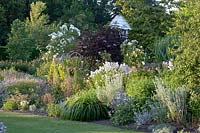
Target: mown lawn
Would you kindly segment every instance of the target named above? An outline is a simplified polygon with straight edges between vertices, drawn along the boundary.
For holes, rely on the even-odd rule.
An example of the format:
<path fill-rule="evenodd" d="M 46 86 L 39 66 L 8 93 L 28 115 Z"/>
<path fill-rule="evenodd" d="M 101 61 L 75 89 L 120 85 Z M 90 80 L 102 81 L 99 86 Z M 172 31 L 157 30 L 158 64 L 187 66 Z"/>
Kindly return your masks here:
<path fill-rule="evenodd" d="M 59 120 L 51 118 L 41 116 L 33 115 L 22 114 L 18 113 L 8 112 L 0 112 L 0 121 L 2 121 L 7 127 L 7 133 L 136 133 L 136 132 L 128 130 L 124 130 L 113 127 L 106 126 L 90 123 L 83 122 L 67 121 Z"/>

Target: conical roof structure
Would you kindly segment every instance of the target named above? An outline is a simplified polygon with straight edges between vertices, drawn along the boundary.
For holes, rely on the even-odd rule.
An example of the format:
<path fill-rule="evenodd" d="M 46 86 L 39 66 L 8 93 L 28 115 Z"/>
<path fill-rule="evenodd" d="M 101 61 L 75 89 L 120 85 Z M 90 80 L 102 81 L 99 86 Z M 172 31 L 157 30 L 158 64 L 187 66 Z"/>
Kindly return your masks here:
<path fill-rule="evenodd" d="M 129 24 L 126 20 L 122 15 L 116 15 L 113 19 L 110 24 L 111 27 L 117 28 L 125 30 L 131 30 L 131 28 Z"/>

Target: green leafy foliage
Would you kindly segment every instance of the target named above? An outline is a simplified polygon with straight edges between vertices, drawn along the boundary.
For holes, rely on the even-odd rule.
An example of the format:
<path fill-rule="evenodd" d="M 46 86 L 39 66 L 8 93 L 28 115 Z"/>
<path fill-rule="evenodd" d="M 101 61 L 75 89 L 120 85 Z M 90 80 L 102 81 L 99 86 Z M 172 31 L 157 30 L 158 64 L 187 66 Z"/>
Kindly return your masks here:
<path fill-rule="evenodd" d="M 71 4 L 72 0 L 59 0 L 53 1 L 45 0 L 41 0 L 45 3 L 46 3 L 47 8 L 46 11 L 46 12 L 49 16 L 50 23 L 51 22 L 56 21 L 60 21 L 59 20 L 64 14 L 63 10 L 65 7 L 69 7 Z"/>
<path fill-rule="evenodd" d="M 151 95 L 152 97 L 155 90 L 155 87 L 153 81 L 153 76 L 152 78 L 151 74 L 146 73 L 142 72 L 132 72 L 130 76 L 129 76 L 127 81 L 126 84 L 126 91 L 129 96 L 136 97 L 139 99 L 141 99 L 141 103 L 143 103 L 147 100 L 146 99 L 151 97 Z"/>
<path fill-rule="evenodd" d="M 52 32 L 52 31 L 57 26 L 53 25 L 47 25 L 48 23 L 48 15 L 47 15 L 43 13 L 46 8 L 45 3 L 39 1 L 31 4 L 30 18 L 28 18 L 23 22 L 17 19 L 13 22 L 11 30 L 11 34 L 9 36 L 9 41 L 7 46 L 8 48 L 8 52 L 11 59 L 20 60 L 30 60 L 35 58 L 39 56 L 39 53 L 45 51 L 49 40 L 48 34 Z"/>
<path fill-rule="evenodd" d="M 10 32 L 10 28 L 12 23 L 15 19 L 19 19 L 22 20 L 26 17 L 28 8 L 26 4 L 27 1 L 25 0 L 12 0 L 8 1 L 4 0 L 1 0 L 0 3 L 0 31 L 1 35 L 0 40 L 0 45 L 1 45 L 5 46 L 7 43 L 8 36 L 7 36 Z"/>
<path fill-rule="evenodd" d="M 59 117 L 61 112 L 61 108 L 60 105 L 51 103 L 49 105 L 48 103 L 47 110 L 48 116 L 57 117 Z"/>
<path fill-rule="evenodd" d="M 48 73 L 50 69 L 50 64 L 51 66 L 52 61 L 41 61 L 36 69 L 36 75 L 41 78 L 47 79 L 48 77 Z"/>
<path fill-rule="evenodd" d="M 52 61 L 48 74 L 48 79 L 49 83 L 53 85 L 55 90 L 54 89 L 55 93 L 54 92 L 52 93 L 58 95 L 56 94 L 60 91 L 64 97 L 73 95 L 74 94 L 75 94 L 84 88 L 85 84 L 84 82 L 84 78 L 88 72 L 88 65 L 86 60 L 81 60 L 81 58 L 77 57 L 73 57 L 71 58 L 67 58 L 63 60 L 54 61 L 54 60 Z"/>
<path fill-rule="evenodd" d="M 11 98 L 7 98 L 4 103 L 3 105 L 3 109 L 6 110 L 17 110 L 18 108 L 18 104 L 15 99 Z"/>
<path fill-rule="evenodd" d="M 114 7 L 114 1 L 106 0 L 100 1 L 96 0 L 90 1 L 92 0 L 82 0 L 78 1 L 74 0 L 70 0 L 63 9 L 63 13 L 62 20 L 66 21 L 69 23 L 71 23 L 77 26 L 81 29 L 83 30 L 94 29 L 102 26 L 108 23 L 111 19 L 111 13 Z"/>
<path fill-rule="evenodd" d="M 113 124 L 117 126 L 124 125 L 128 124 L 134 121 L 134 111 L 136 111 L 137 107 L 138 104 L 136 104 L 137 102 L 136 103 L 137 100 L 130 98 L 132 97 L 127 96 L 127 94 L 125 93 L 117 92 L 113 98 L 111 103 L 110 106 L 112 110 L 111 120 Z"/>
<path fill-rule="evenodd" d="M 11 34 L 9 36 L 9 42 L 7 46 L 8 48 L 7 50 L 11 59 L 16 60 L 24 60 L 26 61 L 34 58 L 36 53 L 35 48 L 36 50 L 36 46 L 33 39 L 28 35 L 25 27 L 25 23 L 17 19 L 13 22 L 11 30 Z"/>
<path fill-rule="evenodd" d="M 26 22 L 26 28 L 27 32 L 34 40 L 38 50 L 41 52 L 46 51 L 46 47 L 48 44 L 48 43 L 50 40 L 48 35 L 56 28 L 58 28 L 53 24 L 48 24 L 49 22 L 49 17 L 48 15 L 44 13 L 47 7 L 46 8 L 46 4 L 40 1 L 35 2 L 31 3 L 30 8 L 31 8 L 30 13 L 30 17 L 26 19 L 25 24 Z"/>
<path fill-rule="evenodd" d="M 131 67 L 132 66 L 136 66 L 138 67 L 142 65 L 142 61 L 146 60 L 145 59 L 145 54 L 142 47 L 143 46 L 139 47 L 137 45 L 138 42 L 136 40 L 132 40 L 132 41 L 125 42 L 122 44 L 121 44 L 120 48 L 121 46 L 121 51 L 123 58 L 123 62 Z"/>
<path fill-rule="evenodd" d="M 0 68 L 1 70 L 5 70 L 14 69 L 19 72 L 30 73 L 28 74 L 34 75 L 36 73 L 36 69 L 39 65 L 39 62 L 37 60 L 29 61 L 31 62 L 25 61 L 10 61 L 6 60 L 8 61 L 0 61 Z"/>
<path fill-rule="evenodd" d="M 125 106 L 120 106 L 120 109 L 116 110 L 111 119 L 113 124 L 117 126 L 121 125 L 125 125 L 130 123 L 134 121 L 134 117 L 133 119 L 134 115 L 133 108 L 132 106 L 134 105 L 123 105 Z"/>
<path fill-rule="evenodd" d="M 163 37 L 165 36 L 167 32 L 169 27 L 171 27 L 172 19 L 173 18 L 172 14 L 167 14 L 165 8 L 156 3 L 155 1 L 151 0 L 116 0 L 116 5 L 120 7 L 122 14 L 126 17 L 132 28 L 132 29 L 129 33 L 129 38 L 133 40 L 137 40 L 139 42 L 138 44 L 139 46 L 143 46 L 144 49 L 147 54 L 148 60 L 152 60 L 154 56 L 154 41 L 155 41 L 157 37 Z"/>
<path fill-rule="evenodd" d="M 12 94 L 16 92 L 18 92 L 24 94 L 31 94 L 35 92 L 37 88 L 37 84 L 33 81 L 21 81 L 20 83 L 20 81 L 12 85 L 11 83 L 11 85 L 7 87 L 7 91 L 8 91 Z"/>
<path fill-rule="evenodd" d="M 164 83 L 157 78 L 156 78 L 155 82 L 156 90 L 155 89 L 156 94 L 154 95 L 155 99 L 159 101 L 162 104 L 167 107 L 169 120 L 176 122 L 178 124 L 183 124 L 185 122 L 186 118 L 186 113 L 187 115 L 186 108 L 186 104 L 187 92 L 184 86 L 180 87 L 179 87 L 175 89 L 171 89 L 167 87 Z"/>
<path fill-rule="evenodd" d="M 6 24 L 6 15 L 5 17 L 6 13 L 5 15 L 6 11 L 5 9 L 1 4 L 0 2 L 0 28 L 1 26 L 0 31 L 1 35 L 0 40 L 0 46 L 3 45 L 3 44 L 6 39 L 6 35 L 8 31 L 7 32 L 8 29 L 6 28 L 8 28 Z"/>
<path fill-rule="evenodd" d="M 199 31 L 200 24 L 199 22 L 200 18 L 200 14 L 198 11 L 200 7 L 199 2 L 198 0 L 194 0 L 192 1 L 183 1 L 183 5 L 180 9 L 180 10 L 176 12 L 176 20 L 174 24 L 174 28 L 172 28 L 171 33 L 171 34 L 175 35 L 179 38 L 179 42 L 177 42 L 178 46 L 178 48 L 175 52 L 176 56 L 174 64 L 175 66 L 175 72 L 174 74 L 179 76 L 179 79 L 175 81 L 181 84 L 185 84 L 192 94 L 193 92 L 199 94 L 200 82 L 200 46 L 199 48 L 200 40 L 200 29 Z"/>
<path fill-rule="evenodd" d="M 77 0 L 72 0 L 71 3 L 70 7 L 65 7 L 63 10 L 63 14 L 62 18 L 63 20 L 67 20 L 69 24 L 70 23 L 76 25 L 78 27 L 83 30 L 88 29 L 92 29 L 90 28 L 94 29 L 96 27 L 95 22 L 94 15 L 92 11 L 88 7 L 88 5 L 87 7 L 85 3 L 84 5 L 84 0 L 76 1 Z"/>
<path fill-rule="evenodd" d="M 82 91 L 82 92 L 77 94 L 71 98 L 67 100 L 67 111 L 69 114 L 68 119 L 72 120 L 83 121 L 90 121 L 106 119 L 108 118 L 108 108 L 101 102 L 98 99 L 95 92 L 92 90 L 88 90 L 90 91 Z"/>
<path fill-rule="evenodd" d="M 4 78 L 0 73 L 0 80 L 1 82 Z"/>
<path fill-rule="evenodd" d="M 173 56 L 172 51 L 174 49 L 176 49 L 176 45 L 177 41 L 178 41 L 176 37 L 172 36 L 166 36 L 162 38 L 159 38 L 155 41 L 154 45 L 155 49 L 154 47 L 155 51 L 155 59 L 157 62 L 168 61 L 172 58 L 173 58 L 174 54 Z"/>
<path fill-rule="evenodd" d="M 0 46 L 0 54 L 1 52 L 0 56 L 0 60 L 4 60 L 8 59 L 7 47 L 5 46 Z"/>
<path fill-rule="evenodd" d="M 200 117 L 200 98 L 198 94 L 193 94 L 195 93 L 191 94 L 188 105 L 188 114 L 189 118 L 188 116 L 189 121 L 194 120 L 194 121 L 197 120 L 198 121 Z M 191 117 L 192 115 L 192 119 Z"/>

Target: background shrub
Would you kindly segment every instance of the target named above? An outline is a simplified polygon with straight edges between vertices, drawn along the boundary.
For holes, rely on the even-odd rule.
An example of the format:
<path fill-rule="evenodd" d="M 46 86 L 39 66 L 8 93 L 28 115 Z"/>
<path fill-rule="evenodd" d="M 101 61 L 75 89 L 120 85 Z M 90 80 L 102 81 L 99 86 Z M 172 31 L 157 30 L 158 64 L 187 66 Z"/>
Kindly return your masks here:
<path fill-rule="evenodd" d="M 92 90 L 88 91 L 83 91 L 77 94 L 71 98 L 67 100 L 67 109 L 69 114 L 69 118 L 67 118 L 71 120 L 84 121 L 90 121 L 106 119 L 108 118 L 108 109 L 104 104 L 99 101 L 96 95 L 96 93 Z"/>
<path fill-rule="evenodd" d="M 12 68 L 13 70 L 13 67 L 16 71 L 21 72 L 28 73 L 32 75 L 36 73 L 36 69 L 39 65 L 39 62 L 37 60 L 29 61 L 31 62 L 23 61 L 10 61 L 6 60 L 8 61 L 0 61 L 0 69 L 2 70 L 6 70 L 4 69 L 8 70 Z"/>
<path fill-rule="evenodd" d="M 141 72 L 132 72 L 128 78 L 126 84 L 126 91 L 128 95 L 134 97 L 134 98 L 137 97 L 137 98 L 142 100 L 140 101 L 144 104 L 146 100 L 147 99 L 151 97 L 151 95 L 152 97 L 155 90 L 155 87 L 152 79 L 153 79 L 151 75 L 152 74 L 149 74 Z"/>
<path fill-rule="evenodd" d="M 98 61 L 102 60 L 101 57 L 100 53 L 105 52 L 111 55 L 111 58 L 113 62 L 122 62 L 122 58 L 120 50 L 120 46 L 124 40 L 120 35 L 120 33 L 118 30 L 109 28 L 110 27 L 104 27 L 99 31 L 95 33 L 89 32 L 83 33 L 80 40 L 78 46 L 77 44 L 77 49 L 76 51 L 78 52 L 92 62 L 91 63 L 91 64 L 95 64 L 98 59 Z"/>
<path fill-rule="evenodd" d="M 29 95 L 37 91 L 38 87 L 37 89 L 37 83 L 36 83 L 33 81 L 19 81 L 15 83 L 10 85 L 7 87 L 7 91 L 11 94 L 15 94 L 13 93 L 18 92 L 24 94 L 29 94 Z"/>
<path fill-rule="evenodd" d="M 190 91 L 191 95 L 193 93 L 199 94 L 200 82 L 200 46 L 199 48 L 200 42 L 200 36 L 199 32 L 200 28 L 200 22 L 199 24 L 200 18 L 200 14 L 198 11 L 200 7 L 199 2 L 198 0 L 192 0 L 194 1 L 182 2 L 183 6 L 176 13 L 176 17 L 175 21 L 174 26 L 171 30 L 170 34 L 177 36 L 179 41 L 176 42 L 176 43 L 178 47 L 174 52 L 176 56 L 174 63 L 175 70 L 174 73 L 175 76 L 179 76 L 178 80 L 173 81 L 179 83 L 179 86 L 183 85 L 183 84 L 187 86 L 187 87 Z"/>
<path fill-rule="evenodd" d="M 7 51 L 7 47 L 5 46 L 0 46 L 0 54 L 1 52 L 0 56 L 0 60 L 4 60 L 8 59 L 8 53 L 5 51 Z"/>
<path fill-rule="evenodd" d="M 24 22 L 23 22 L 18 19 L 14 20 L 16 21 L 13 21 L 11 29 L 11 34 L 9 36 L 7 48 L 8 48 L 7 50 L 9 54 L 9 57 L 14 60 L 22 60 L 27 61 L 35 58 L 36 55 L 37 57 L 38 51 L 36 49 L 37 47 L 34 39 L 28 34 L 26 30 L 26 26 Z"/>
<path fill-rule="evenodd" d="M 121 44 L 120 49 L 121 47 L 121 52 L 123 56 L 123 62 L 131 67 L 131 66 L 135 66 L 138 67 L 142 65 L 142 61 L 145 61 L 145 54 L 143 49 L 141 45 L 140 47 L 136 44 L 139 43 L 135 40 L 131 40 L 133 41 L 125 41 L 125 42 Z"/>
<path fill-rule="evenodd" d="M 160 62 L 164 61 L 168 61 L 172 58 L 173 58 L 174 55 L 172 55 L 172 51 L 170 50 L 175 49 L 176 49 L 177 46 L 176 43 L 178 40 L 175 36 L 166 36 L 162 38 L 159 38 L 155 41 L 154 46 L 155 57 L 155 61 Z"/>

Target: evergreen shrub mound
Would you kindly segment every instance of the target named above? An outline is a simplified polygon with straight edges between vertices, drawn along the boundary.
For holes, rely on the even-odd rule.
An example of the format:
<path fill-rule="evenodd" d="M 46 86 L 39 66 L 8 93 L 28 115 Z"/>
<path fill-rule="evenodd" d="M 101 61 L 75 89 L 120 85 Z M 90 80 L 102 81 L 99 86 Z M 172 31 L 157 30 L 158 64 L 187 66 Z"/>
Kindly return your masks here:
<path fill-rule="evenodd" d="M 16 101 L 14 99 L 10 98 L 9 98 L 7 99 L 6 99 L 3 105 L 3 109 L 6 110 L 17 110 L 18 109 L 18 105 Z"/>
<path fill-rule="evenodd" d="M 140 73 L 133 73 L 130 75 L 126 84 L 126 91 L 128 95 L 133 97 L 137 97 L 143 101 L 147 98 L 152 96 L 154 91 L 155 91 L 155 87 L 152 79 L 153 79 L 150 74 L 143 73 L 139 72 Z"/>
<path fill-rule="evenodd" d="M 95 92 L 93 91 L 84 91 L 80 93 L 79 93 L 67 100 L 67 109 L 68 117 L 67 119 L 79 121 L 90 121 L 106 119 L 108 118 L 108 110 L 107 106 L 104 105 L 97 97 Z"/>
<path fill-rule="evenodd" d="M 28 73 L 32 75 L 34 75 L 36 72 L 37 65 L 39 64 L 38 61 L 34 60 L 30 62 L 24 61 L 11 61 L 8 60 L 4 61 L 0 61 L 0 68 L 1 70 L 5 70 L 13 68 L 17 71 L 19 72 L 23 72 Z"/>
<path fill-rule="evenodd" d="M 37 87 L 37 83 L 36 83 L 33 81 L 20 81 L 18 82 L 17 82 L 7 87 L 7 90 L 11 93 L 15 93 L 17 91 L 23 94 L 30 94 L 35 92 L 38 88 Z"/>
<path fill-rule="evenodd" d="M 61 112 L 61 108 L 60 105 L 51 103 L 49 105 L 48 103 L 47 110 L 48 116 L 57 117 L 59 117 Z"/>

